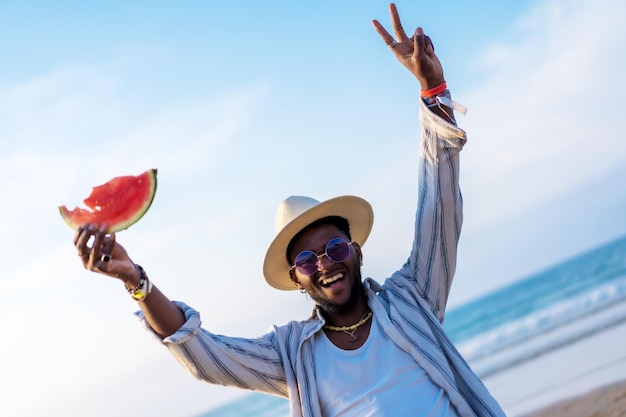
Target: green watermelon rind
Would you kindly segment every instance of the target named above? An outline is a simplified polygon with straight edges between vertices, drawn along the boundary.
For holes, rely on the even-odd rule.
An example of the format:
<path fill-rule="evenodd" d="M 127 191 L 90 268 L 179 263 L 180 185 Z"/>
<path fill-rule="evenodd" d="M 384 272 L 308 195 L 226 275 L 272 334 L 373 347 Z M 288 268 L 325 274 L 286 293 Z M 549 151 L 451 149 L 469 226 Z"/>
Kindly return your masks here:
<path fill-rule="evenodd" d="M 108 224 L 108 233 L 115 233 L 127 229 L 141 219 L 149 209 L 153 201 L 156 194 L 157 182 L 157 169 L 151 169 L 137 176 L 139 177 L 147 173 L 150 183 L 149 198 L 146 199 L 139 209 L 134 212 L 136 213 L 126 220 L 115 224 Z M 85 221 L 77 222 L 73 221 L 72 216 L 72 211 L 68 210 L 66 206 L 59 206 L 58 209 L 63 219 L 68 226 L 74 230 L 78 229 Z"/>

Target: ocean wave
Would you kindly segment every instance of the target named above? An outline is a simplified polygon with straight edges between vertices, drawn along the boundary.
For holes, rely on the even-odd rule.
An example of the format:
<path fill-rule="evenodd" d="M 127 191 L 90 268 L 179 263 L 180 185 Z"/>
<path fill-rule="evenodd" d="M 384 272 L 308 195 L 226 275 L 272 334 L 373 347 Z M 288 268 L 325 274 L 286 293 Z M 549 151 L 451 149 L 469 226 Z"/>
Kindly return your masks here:
<path fill-rule="evenodd" d="M 547 333 L 556 332 L 559 328 L 567 326 L 570 330 L 561 329 L 561 343 L 573 338 L 580 337 L 579 333 L 583 331 L 587 334 L 595 328 L 603 328 L 626 318 L 626 310 L 623 318 L 620 307 L 611 313 L 615 307 L 626 300 L 626 277 L 595 288 L 579 296 L 556 303 L 522 318 L 501 326 L 458 345 L 459 350 L 469 363 L 479 361 L 521 344 L 528 345 L 534 340 L 537 345 L 533 349 L 533 355 L 540 353 L 542 347 L 547 350 L 549 346 L 538 341 L 543 338 L 548 343 Z M 590 328 L 583 325 L 584 320 L 593 323 Z M 520 357 L 530 355 L 530 351 L 525 353 L 519 352 Z M 551 340 L 550 345 L 557 342 Z M 602 315 L 603 310 L 608 313 Z"/>

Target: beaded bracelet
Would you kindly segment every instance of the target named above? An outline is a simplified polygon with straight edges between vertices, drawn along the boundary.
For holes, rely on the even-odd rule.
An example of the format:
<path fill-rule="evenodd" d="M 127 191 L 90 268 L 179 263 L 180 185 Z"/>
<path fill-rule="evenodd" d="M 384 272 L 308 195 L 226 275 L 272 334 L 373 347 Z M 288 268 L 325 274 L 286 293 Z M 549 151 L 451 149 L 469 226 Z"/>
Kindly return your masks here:
<path fill-rule="evenodd" d="M 127 291 L 135 301 L 142 302 L 148 295 L 151 292 L 153 285 L 147 276 L 144 269 L 140 265 L 136 264 L 135 265 L 140 273 L 140 278 L 139 282 L 135 288 L 129 288 L 125 286 Z"/>

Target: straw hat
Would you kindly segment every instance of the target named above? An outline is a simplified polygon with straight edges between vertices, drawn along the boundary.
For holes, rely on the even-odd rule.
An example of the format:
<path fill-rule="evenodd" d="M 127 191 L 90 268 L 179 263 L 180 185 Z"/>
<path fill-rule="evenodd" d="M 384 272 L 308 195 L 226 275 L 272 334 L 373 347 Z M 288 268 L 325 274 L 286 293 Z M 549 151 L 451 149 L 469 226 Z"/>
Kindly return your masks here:
<path fill-rule="evenodd" d="M 291 280 L 289 273 L 291 266 L 287 260 L 287 248 L 293 237 L 308 225 L 322 218 L 330 216 L 337 216 L 345 218 L 348 222 L 352 240 L 362 246 L 367 239 L 373 224 L 373 211 L 371 205 L 363 199 L 355 196 L 341 196 L 321 202 L 309 197 L 301 196 L 290 196 L 280 204 L 276 214 L 275 225 L 276 235 L 269 247 L 264 260 L 263 271 L 266 280 L 272 287 L 282 290 L 293 290 L 298 289 Z"/>

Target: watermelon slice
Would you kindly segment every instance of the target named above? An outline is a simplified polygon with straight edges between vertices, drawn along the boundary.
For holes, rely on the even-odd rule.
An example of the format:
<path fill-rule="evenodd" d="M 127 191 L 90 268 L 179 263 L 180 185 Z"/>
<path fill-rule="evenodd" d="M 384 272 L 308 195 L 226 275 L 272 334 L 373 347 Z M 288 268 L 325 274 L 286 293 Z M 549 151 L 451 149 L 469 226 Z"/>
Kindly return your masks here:
<path fill-rule="evenodd" d="M 142 218 L 149 208 L 155 196 L 157 181 L 157 169 L 151 169 L 137 176 L 122 176 L 113 178 L 105 184 L 93 187 L 90 196 L 83 201 L 88 209 L 77 207 L 70 211 L 64 206 L 59 207 L 60 213 L 66 223 L 74 230 L 86 222 L 90 223 L 107 224 L 111 234 L 128 228 Z"/>

